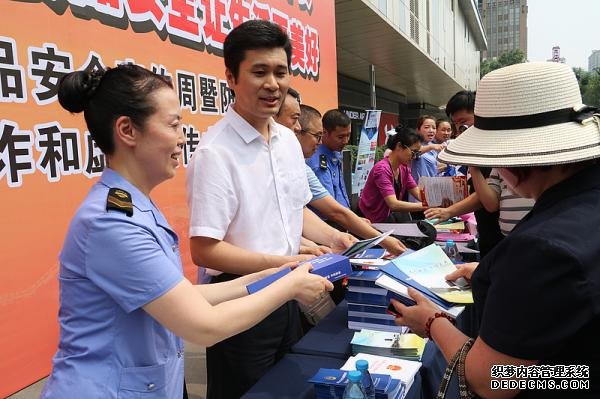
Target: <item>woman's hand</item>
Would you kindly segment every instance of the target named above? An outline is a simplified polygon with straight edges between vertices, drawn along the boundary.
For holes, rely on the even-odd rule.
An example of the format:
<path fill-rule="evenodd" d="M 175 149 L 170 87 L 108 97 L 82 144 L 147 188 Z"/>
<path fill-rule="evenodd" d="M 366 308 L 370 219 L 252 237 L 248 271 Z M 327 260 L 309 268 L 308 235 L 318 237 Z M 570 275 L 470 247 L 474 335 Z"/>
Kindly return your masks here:
<path fill-rule="evenodd" d="M 309 263 L 306 263 L 295 268 L 293 271 L 282 278 L 289 280 L 291 286 L 290 288 L 294 294 L 293 298 L 302 304 L 309 306 L 319 299 L 329 291 L 333 290 L 333 284 L 326 279 L 318 275 L 309 273 L 313 266 Z"/>
<path fill-rule="evenodd" d="M 384 248 L 391 254 L 395 256 L 398 256 L 405 252 L 407 248 L 406 247 L 402 242 L 394 237 L 387 237 L 382 241 L 381 241 L 380 245 Z"/>
<path fill-rule="evenodd" d="M 416 290 L 410 287 L 409 286 L 408 291 L 409 296 L 417 303 L 412 306 L 407 306 L 394 299 L 390 299 L 398 315 L 395 320 L 395 324 L 403 326 L 408 326 L 412 332 L 422 337 L 426 337 L 425 326 L 429 318 L 434 316 L 440 310 L 428 299 Z"/>
<path fill-rule="evenodd" d="M 333 235 L 332 240 L 330 247 L 336 253 L 341 253 L 355 243 L 357 239 L 351 235 L 347 233 L 343 233 L 339 231 Z"/>
<path fill-rule="evenodd" d="M 447 208 L 429 208 L 424 211 L 424 214 L 427 219 L 437 219 L 437 223 L 436 224 L 440 222 L 446 221 L 452 217 L 451 213 L 449 212 Z"/>
<path fill-rule="evenodd" d="M 479 263 L 477 262 L 469 262 L 471 263 L 456 264 L 455 266 L 457 270 L 445 276 L 445 279 L 449 281 L 454 281 L 462 277 L 470 282 L 473 273 Z"/>

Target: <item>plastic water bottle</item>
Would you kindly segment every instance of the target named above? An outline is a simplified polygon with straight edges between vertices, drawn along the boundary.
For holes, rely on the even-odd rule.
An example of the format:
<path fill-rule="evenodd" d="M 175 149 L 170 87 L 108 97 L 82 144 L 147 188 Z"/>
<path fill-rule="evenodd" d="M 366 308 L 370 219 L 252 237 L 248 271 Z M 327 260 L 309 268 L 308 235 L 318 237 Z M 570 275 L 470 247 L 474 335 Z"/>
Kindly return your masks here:
<path fill-rule="evenodd" d="M 455 242 L 452 240 L 447 240 L 445 246 L 444 251 L 448 257 L 453 263 L 457 263 L 461 261 L 460 254 L 457 247 Z"/>
<path fill-rule="evenodd" d="M 362 373 L 359 371 L 355 370 L 349 372 L 348 375 L 349 381 L 344 391 L 343 395 L 343 399 L 367 399 L 367 397 L 361 383 Z"/>
<path fill-rule="evenodd" d="M 367 399 L 375 399 L 375 390 L 374 383 L 372 379 L 371 375 L 368 369 L 369 365 L 367 360 L 360 359 L 356 361 L 356 369 L 361 372 L 362 376 L 361 381 Z"/>

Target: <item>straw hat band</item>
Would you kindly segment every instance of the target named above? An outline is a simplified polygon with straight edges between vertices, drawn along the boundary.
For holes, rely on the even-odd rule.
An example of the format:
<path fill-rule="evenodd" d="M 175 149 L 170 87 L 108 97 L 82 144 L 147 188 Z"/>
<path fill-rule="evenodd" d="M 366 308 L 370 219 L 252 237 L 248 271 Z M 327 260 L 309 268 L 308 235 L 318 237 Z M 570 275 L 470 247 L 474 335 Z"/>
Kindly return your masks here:
<path fill-rule="evenodd" d="M 577 111 L 572 108 L 568 108 L 540 113 L 529 115 L 498 117 L 485 117 L 474 115 L 474 126 L 480 129 L 487 130 L 508 130 L 533 128 L 571 122 L 585 123 L 596 115 L 598 109 L 591 107 L 585 107 Z"/>

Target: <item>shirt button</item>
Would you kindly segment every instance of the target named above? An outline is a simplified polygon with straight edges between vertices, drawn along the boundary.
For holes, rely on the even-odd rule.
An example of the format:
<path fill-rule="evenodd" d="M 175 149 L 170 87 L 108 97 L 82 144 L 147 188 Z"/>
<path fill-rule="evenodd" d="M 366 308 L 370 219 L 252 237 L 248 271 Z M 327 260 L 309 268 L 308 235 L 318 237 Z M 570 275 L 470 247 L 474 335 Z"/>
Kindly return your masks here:
<path fill-rule="evenodd" d="M 173 244 L 175 245 L 172 245 L 172 248 L 173 252 L 177 252 L 177 244 Z"/>
<path fill-rule="evenodd" d="M 150 390 L 154 389 L 155 388 L 155 384 L 154 383 L 151 383 L 147 384 L 147 389 Z"/>

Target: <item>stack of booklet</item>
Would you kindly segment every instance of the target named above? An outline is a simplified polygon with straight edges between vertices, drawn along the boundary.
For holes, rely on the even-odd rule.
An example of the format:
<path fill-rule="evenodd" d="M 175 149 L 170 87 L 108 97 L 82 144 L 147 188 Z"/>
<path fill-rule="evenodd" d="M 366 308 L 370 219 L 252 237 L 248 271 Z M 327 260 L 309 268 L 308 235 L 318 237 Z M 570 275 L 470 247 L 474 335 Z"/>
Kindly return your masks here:
<path fill-rule="evenodd" d="M 421 367 L 422 363 L 420 362 L 388 357 L 374 355 L 362 353 L 359 353 L 354 356 L 350 357 L 340 370 L 347 370 L 345 371 L 355 370 L 355 365 L 357 360 L 364 360 L 368 361 L 369 367 L 369 372 L 372 374 L 388 374 L 392 379 L 399 380 L 403 387 L 403 398 L 409 390 L 414 381 L 416 375 Z"/>
<path fill-rule="evenodd" d="M 408 360 L 420 361 L 425 347 L 426 340 L 415 334 L 402 334 L 364 329 L 358 332 L 355 332 L 351 342 L 353 354 L 362 353 L 391 357 L 395 357 Z"/>
<path fill-rule="evenodd" d="M 409 306 L 416 304 L 408 294 L 408 286 L 416 289 L 438 306 L 442 310 L 454 317 L 458 316 L 464 309 L 463 305 L 473 303 L 472 293 L 465 280 L 461 279 L 454 282 L 446 281 L 445 276 L 457 269 L 439 246 L 433 244 L 422 249 L 395 259 L 387 265 L 383 266 L 381 270 L 384 274 L 376 280 L 376 284 L 390 292 L 389 298 L 394 298 Z"/>
<path fill-rule="evenodd" d="M 321 368 L 315 375 L 307 381 L 314 384 L 315 397 L 318 399 L 342 399 L 345 388 L 349 381 L 348 376 L 348 371 Z M 382 374 L 371 374 L 375 389 L 375 395 L 376 399 L 400 399 L 404 397 L 404 386 L 399 379 L 393 379 L 390 375 Z"/>
<path fill-rule="evenodd" d="M 407 328 L 395 325 L 395 316 L 387 312 L 387 307 L 389 303 L 389 291 L 376 285 L 375 281 L 383 276 L 383 272 L 376 270 L 353 271 L 348 277 L 348 285 L 346 295 L 348 310 L 348 328 L 356 330 L 367 329 L 400 333 L 406 332 Z"/>

